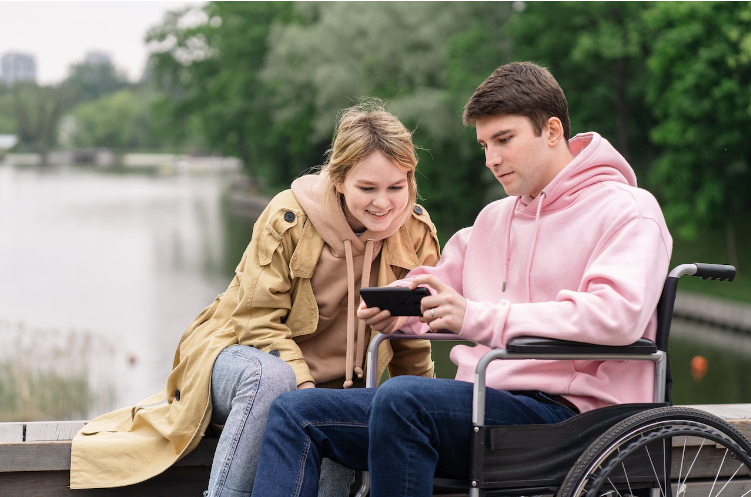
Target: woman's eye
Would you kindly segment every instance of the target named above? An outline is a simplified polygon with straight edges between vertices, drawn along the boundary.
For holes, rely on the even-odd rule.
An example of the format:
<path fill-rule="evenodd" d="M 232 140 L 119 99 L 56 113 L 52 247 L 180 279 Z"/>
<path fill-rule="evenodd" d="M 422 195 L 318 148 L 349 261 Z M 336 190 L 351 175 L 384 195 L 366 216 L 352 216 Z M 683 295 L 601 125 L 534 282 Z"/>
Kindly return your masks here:
<path fill-rule="evenodd" d="M 388 188 L 393 191 L 400 191 L 404 189 L 404 187 L 402 186 L 392 186 Z"/>
<path fill-rule="evenodd" d="M 368 192 L 372 191 L 375 189 L 372 187 L 360 187 L 361 191 Z"/>

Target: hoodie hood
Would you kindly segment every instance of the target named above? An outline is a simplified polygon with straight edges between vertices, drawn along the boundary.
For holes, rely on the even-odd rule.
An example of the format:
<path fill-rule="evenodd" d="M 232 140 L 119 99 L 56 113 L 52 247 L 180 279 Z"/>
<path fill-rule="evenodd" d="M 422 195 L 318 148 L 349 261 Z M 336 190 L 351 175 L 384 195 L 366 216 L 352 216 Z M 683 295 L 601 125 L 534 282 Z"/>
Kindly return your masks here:
<path fill-rule="evenodd" d="M 636 187 L 637 181 L 634 171 L 621 154 L 604 138 L 596 132 L 580 133 L 570 139 L 569 146 L 574 158 L 543 190 L 545 205 L 544 210 L 551 209 L 556 210 L 567 206 L 576 198 L 579 191 L 593 184 L 607 181 L 625 184 Z M 520 203 L 524 206 L 530 206 L 533 210 L 537 207 L 531 206 L 535 199 L 528 195 L 520 196 Z"/>
<path fill-rule="evenodd" d="M 535 225 L 528 259 L 527 276 L 527 296 L 531 300 L 530 276 L 538 233 L 539 218 L 545 212 L 565 209 L 575 201 L 583 190 L 592 185 L 604 182 L 613 182 L 636 187 L 637 181 L 634 171 L 622 155 L 604 138 L 596 132 L 588 132 L 575 135 L 568 143 L 574 157 L 535 198 L 525 195 L 518 197 L 509 215 L 504 263 L 504 280 L 502 286 L 504 292 L 508 279 L 508 269 L 510 261 L 510 246 L 511 228 L 514 217 L 518 215 L 534 217 Z"/>
<path fill-rule="evenodd" d="M 319 332 L 330 334 L 341 328 L 346 318 L 346 341 L 344 389 L 353 385 L 353 373 L 359 377 L 363 377 L 362 362 L 364 354 L 366 332 L 365 323 L 356 317 L 356 310 L 360 300 L 357 284 L 361 287 L 370 286 L 371 272 L 375 258 L 379 255 L 384 240 L 397 232 L 410 214 L 409 209 L 405 208 L 403 213 L 395 218 L 386 230 L 376 232 L 368 230 L 358 235 L 354 233 L 346 219 L 339 195 L 334 189 L 328 188 L 329 175 L 325 169 L 319 175 L 303 175 L 291 184 L 292 191 L 318 233 L 326 244 L 321 254 L 312 278 L 312 282 L 319 310 L 324 309 L 333 316 L 331 320 L 319 319 Z M 346 296 L 347 306 L 346 317 L 339 315 L 339 305 Z M 346 288 L 342 285 L 341 259 L 345 259 L 346 273 Z M 323 357 L 328 352 L 315 349 L 311 342 L 310 353 Z M 362 257 L 362 267 L 355 267 L 355 260 Z M 332 360 L 320 360 L 319 364 L 330 364 Z M 306 343 L 298 343 L 302 347 L 307 347 Z"/>

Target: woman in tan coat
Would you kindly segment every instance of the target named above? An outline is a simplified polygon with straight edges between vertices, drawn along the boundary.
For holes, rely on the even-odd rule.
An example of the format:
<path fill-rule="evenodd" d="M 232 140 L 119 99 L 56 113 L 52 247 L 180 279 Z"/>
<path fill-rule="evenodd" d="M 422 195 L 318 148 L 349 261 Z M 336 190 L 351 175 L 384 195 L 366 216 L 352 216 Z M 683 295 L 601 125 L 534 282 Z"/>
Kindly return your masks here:
<path fill-rule="evenodd" d="M 270 402 L 282 392 L 306 388 L 346 388 L 363 386 L 363 359 L 372 332 L 355 316 L 361 286 L 382 286 L 405 276 L 413 267 L 436 264 L 440 248 L 427 211 L 416 203 L 415 169 L 417 162 L 409 130 L 379 103 L 367 102 L 345 110 L 340 114 L 331 150 L 319 174 L 302 176 L 271 201 L 255 224 L 252 239 L 226 292 L 216 298 L 189 326 L 181 338 L 165 389 L 137 405 L 108 413 L 88 423 L 73 440 L 71 459 L 71 489 L 111 487 L 133 484 L 159 474 L 196 447 L 209 425 L 223 427 L 213 462 L 207 496 L 248 496 L 253 485 L 261 441 Z M 391 377 L 403 374 L 433 376 L 429 341 L 396 341 L 381 345 L 378 377 L 388 366 Z M 345 495 L 352 473 L 330 461 L 321 474 L 321 496 Z"/>

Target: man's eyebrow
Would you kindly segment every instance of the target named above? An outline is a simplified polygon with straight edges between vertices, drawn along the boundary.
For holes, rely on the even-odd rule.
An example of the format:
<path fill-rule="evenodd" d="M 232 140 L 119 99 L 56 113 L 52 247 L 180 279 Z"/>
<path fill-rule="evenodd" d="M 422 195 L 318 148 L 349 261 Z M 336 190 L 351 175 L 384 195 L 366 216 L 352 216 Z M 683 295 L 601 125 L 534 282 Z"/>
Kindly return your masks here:
<path fill-rule="evenodd" d="M 495 139 L 501 136 L 509 133 L 513 131 L 512 129 L 502 129 L 490 136 L 491 140 Z M 481 144 L 482 140 L 478 138 L 477 142 Z"/>
<path fill-rule="evenodd" d="M 494 139 L 506 134 L 507 134 L 513 131 L 512 129 L 503 129 L 498 131 L 491 136 L 491 139 Z"/>

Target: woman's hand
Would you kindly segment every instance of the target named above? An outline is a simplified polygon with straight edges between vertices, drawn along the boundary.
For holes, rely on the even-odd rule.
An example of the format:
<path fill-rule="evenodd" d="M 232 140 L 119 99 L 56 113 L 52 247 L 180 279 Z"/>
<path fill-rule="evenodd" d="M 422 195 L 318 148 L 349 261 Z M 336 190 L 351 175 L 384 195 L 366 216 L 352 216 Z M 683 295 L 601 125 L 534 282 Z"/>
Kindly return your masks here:
<path fill-rule="evenodd" d="M 315 388 L 315 383 L 311 381 L 307 381 L 300 384 L 297 389 L 299 390 L 311 388 Z"/>
<path fill-rule="evenodd" d="M 381 311 L 380 308 L 375 307 L 371 308 L 367 307 L 363 300 L 357 310 L 357 317 L 362 320 L 374 330 L 378 331 L 385 334 L 389 334 L 401 328 L 407 320 L 406 316 L 392 316 L 388 310 Z"/>
<path fill-rule="evenodd" d="M 434 275 L 423 274 L 411 279 L 410 289 L 414 289 L 421 285 L 428 285 L 438 293 L 421 299 L 421 308 L 423 315 L 419 320 L 428 324 L 431 331 L 446 330 L 458 334 L 461 330 L 466 309 L 467 303 L 466 299 L 452 288 L 446 285 Z"/>

